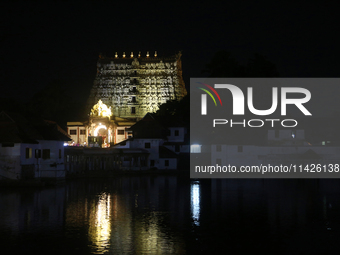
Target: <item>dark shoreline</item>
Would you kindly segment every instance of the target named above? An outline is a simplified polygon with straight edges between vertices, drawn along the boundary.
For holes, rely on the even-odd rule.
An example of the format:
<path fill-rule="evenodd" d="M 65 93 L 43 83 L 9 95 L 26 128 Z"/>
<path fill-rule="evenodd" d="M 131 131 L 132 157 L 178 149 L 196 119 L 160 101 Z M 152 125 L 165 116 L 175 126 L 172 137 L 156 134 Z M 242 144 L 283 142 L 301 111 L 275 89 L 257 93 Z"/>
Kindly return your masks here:
<path fill-rule="evenodd" d="M 128 177 L 129 176 L 143 176 L 147 175 L 164 176 L 162 175 L 170 176 L 176 175 L 184 177 L 188 177 L 190 179 L 190 170 L 175 170 L 145 170 L 141 171 L 133 170 L 106 171 L 98 171 L 79 173 L 66 174 L 66 177 L 58 179 L 52 178 L 39 178 L 31 180 L 0 180 L 0 189 L 17 188 L 28 188 L 51 187 L 65 184 L 69 180 L 87 179 L 94 178 L 111 178 L 124 176 Z"/>

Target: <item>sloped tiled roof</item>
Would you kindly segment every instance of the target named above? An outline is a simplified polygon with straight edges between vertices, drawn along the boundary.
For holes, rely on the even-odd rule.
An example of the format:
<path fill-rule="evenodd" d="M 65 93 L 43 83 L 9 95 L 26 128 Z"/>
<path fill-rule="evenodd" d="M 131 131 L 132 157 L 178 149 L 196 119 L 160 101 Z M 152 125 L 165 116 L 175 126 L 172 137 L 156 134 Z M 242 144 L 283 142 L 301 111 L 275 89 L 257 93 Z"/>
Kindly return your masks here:
<path fill-rule="evenodd" d="M 176 153 L 163 146 L 159 146 L 159 152 L 160 158 L 176 158 L 179 156 Z"/>
<path fill-rule="evenodd" d="M 38 132 L 42 135 L 44 141 L 45 140 L 49 140 L 64 141 L 68 141 L 72 140 L 69 138 L 69 136 L 66 131 L 64 131 L 56 122 L 50 121 L 46 121 L 46 120 L 34 125 L 34 126 Z"/>
<path fill-rule="evenodd" d="M 126 145 L 127 140 L 128 141 L 132 141 L 135 139 L 131 138 L 129 138 L 127 139 L 113 145 L 115 146 L 112 147 L 118 146 L 122 146 Z"/>
<path fill-rule="evenodd" d="M 1 125 L 0 128 L 0 143 L 38 143 L 37 140 L 30 136 L 25 132 L 19 128 L 15 125 L 9 125 L 5 126 Z"/>
<path fill-rule="evenodd" d="M 165 132 L 163 132 L 167 129 L 161 125 L 150 113 L 147 113 L 143 118 L 134 125 L 129 128 L 133 131 L 133 137 L 136 138 L 161 138 L 159 139 L 165 138 Z"/>
<path fill-rule="evenodd" d="M 18 113 L 11 113 L 3 111 L 0 114 L 0 143 L 38 143 L 38 140 L 48 140 L 65 141 L 69 141 L 70 139 L 67 133 L 58 126 L 55 122 L 47 121 L 29 121 Z"/>
<path fill-rule="evenodd" d="M 165 127 L 169 127 L 167 128 L 174 127 L 186 127 L 185 123 L 184 123 L 177 118 L 179 117 L 173 116 L 158 116 L 155 114 L 153 114 L 153 117 L 160 123 Z"/>
<path fill-rule="evenodd" d="M 317 154 L 314 150 L 310 149 L 309 150 L 302 154 L 300 156 L 301 159 L 320 159 L 322 158 L 318 153 Z"/>

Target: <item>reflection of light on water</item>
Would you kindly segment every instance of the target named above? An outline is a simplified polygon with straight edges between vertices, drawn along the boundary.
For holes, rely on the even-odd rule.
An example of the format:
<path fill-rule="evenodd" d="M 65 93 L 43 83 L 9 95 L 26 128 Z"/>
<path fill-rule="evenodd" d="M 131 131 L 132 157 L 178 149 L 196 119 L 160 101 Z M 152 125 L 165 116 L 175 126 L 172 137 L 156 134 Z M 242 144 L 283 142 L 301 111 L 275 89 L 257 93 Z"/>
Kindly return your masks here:
<path fill-rule="evenodd" d="M 141 232 L 141 235 L 143 240 L 142 249 L 146 251 L 155 251 L 159 250 L 159 249 L 158 245 L 163 241 L 161 237 L 161 233 L 159 230 L 157 223 L 157 217 L 158 216 L 154 215 L 153 216 L 147 223 L 144 227 Z"/>
<path fill-rule="evenodd" d="M 199 181 L 196 181 L 191 184 L 191 210 L 192 218 L 194 222 L 195 225 L 199 226 L 200 208 L 200 185 Z"/>
<path fill-rule="evenodd" d="M 96 250 L 100 253 L 108 251 L 110 243 L 109 243 L 111 231 L 111 227 L 110 218 L 111 213 L 110 194 L 103 193 L 100 197 L 95 209 L 96 213 L 94 218 L 90 224 L 91 224 L 89 233 L 93 243 L 96 247 Z"/>
<path fill-rule="evenodd" d="M 146 254 L 182 254 L 185 252 L 179 244 L 179 239 L 172 234 L 162 223 L 164 214 L 160 212 L 152 212 L 149 216 L 137 222 L 136 235 L 138 238 L 137 245 L 137 249 L 139 253 Z"/>

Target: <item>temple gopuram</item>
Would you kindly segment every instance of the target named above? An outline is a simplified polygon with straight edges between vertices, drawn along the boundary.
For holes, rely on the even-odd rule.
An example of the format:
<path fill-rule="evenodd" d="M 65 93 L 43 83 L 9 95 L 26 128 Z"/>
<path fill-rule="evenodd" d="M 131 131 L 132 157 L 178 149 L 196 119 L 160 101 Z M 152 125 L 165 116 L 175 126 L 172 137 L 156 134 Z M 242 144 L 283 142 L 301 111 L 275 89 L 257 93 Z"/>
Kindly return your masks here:
<path fill-rule="evenodd" d="M 124 53 L 121 55 L 115 54 L 115 57 L 108 57 L 100 55 L 97 64 L 97 74 L 87 104 L 87 109 L 91 109 L 100 99 L 105 104 L 112 109 L 112 114 L 117 117 L 141 119 L 147 112 L 151 113 L 157 111 L 160 105 L 170 100 L 179 100 L 187 94 L 182 76 L 181 52 L 173 56 L 167 57 L 158 57 L 157 51 L 151 57 L 148 51 L 144 57 L 140 52 L 136 56 L 132 51 L 129 56 Z"/>
<path fill-rule="evenodd" d="M 75 146 L 108 147 L 132 137 L 132 132 L 128 129 L 141 119 L 148 113 L 156 112 L 161 104 L 165 103 L 170 100 L 181 100 L 187 93 L 182 75 L 181 52 L 173 56 L 167 57 L 158 57 L 157 51 L 151 57 L 148 51 L 143 58 L 140 51 L 136 56 L 132 51 L 129 56 L 124 53 L 120 56 L 116 53 L 114 57 L 107 57 L 100 54 L 97 65 L 97 74 L 87 104 L 88 120 L 84 122 L 67 122 L 68 132 L 72 140 L 67 144 Z"/>

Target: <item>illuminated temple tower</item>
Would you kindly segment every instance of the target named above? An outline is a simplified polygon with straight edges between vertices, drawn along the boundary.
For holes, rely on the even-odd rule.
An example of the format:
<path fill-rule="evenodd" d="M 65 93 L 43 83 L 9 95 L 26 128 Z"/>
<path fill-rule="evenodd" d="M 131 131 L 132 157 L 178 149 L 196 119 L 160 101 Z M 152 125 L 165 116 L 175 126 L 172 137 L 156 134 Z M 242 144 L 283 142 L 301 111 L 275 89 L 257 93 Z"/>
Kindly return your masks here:
<path fill-rule="evenodd" d="M 169 100 L 179 100 L 187 94 L 182 76 L 181 52 L 173 56 L 167 57 L 158 57 L 156 51 L 151 57 L 148 51 L 145 57 L 142 57 L 140 52 L 136 56 L 132 51 L 129 56 L 124 53 L 120 56 L 116 53 L 113 58 L 100 55 L 97 65 L 97 73 L 91 93 L 88 102 L 88 110 L 100 100 L 112 109 L 112 114 L 117 117 L 126 118 L 132 118 L 141 119 L 146 113 L 157 111 L 159 106 Z"/>

